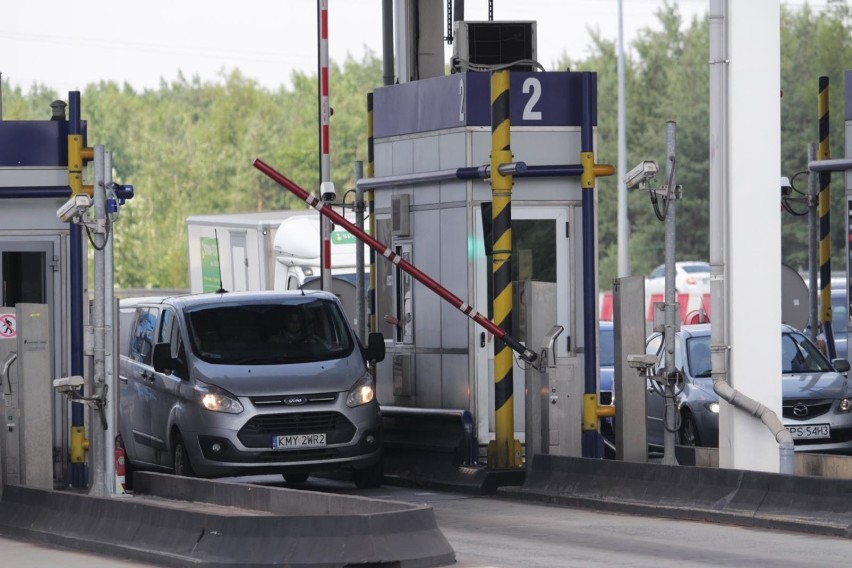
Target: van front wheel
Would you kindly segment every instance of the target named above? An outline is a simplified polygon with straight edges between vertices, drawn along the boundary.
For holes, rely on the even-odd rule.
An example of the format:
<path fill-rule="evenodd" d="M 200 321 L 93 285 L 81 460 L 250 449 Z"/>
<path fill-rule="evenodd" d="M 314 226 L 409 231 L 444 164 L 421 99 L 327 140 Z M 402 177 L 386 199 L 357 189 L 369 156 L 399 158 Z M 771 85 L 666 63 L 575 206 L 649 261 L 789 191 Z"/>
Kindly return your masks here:
<path fill-rule="evenodd" d="M 175 439 L 173 460 L 174 466 L 174 471 L 176 475 L 188 477 L 195 477 L 195 473 L 192 467 L 185 444 L 180 434 L 178 432 Z"/>

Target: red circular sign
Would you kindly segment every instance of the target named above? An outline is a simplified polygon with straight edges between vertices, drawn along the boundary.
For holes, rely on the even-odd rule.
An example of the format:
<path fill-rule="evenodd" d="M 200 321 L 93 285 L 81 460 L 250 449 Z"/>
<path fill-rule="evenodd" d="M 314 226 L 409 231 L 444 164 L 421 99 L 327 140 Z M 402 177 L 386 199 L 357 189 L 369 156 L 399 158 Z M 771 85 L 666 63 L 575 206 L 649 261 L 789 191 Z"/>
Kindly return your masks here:
<path fill-rule="evenodd" d="M 0 314 L 0 339 L 11 339 L 16 337 L 16 315 L 12 313 L 7 313 L 5 314 Z"/>

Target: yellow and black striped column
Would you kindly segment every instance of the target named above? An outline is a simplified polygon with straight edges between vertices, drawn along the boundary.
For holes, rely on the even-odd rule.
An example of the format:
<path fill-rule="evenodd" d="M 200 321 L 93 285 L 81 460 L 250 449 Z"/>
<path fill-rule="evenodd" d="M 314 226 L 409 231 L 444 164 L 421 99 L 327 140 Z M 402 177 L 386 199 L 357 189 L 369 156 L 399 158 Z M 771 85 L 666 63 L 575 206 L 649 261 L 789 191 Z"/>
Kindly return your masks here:
<path fill-rule="evenodd" d="M 509 70 L 491 72 L 491 123 L 492 133 L 491 164 L 493 258 L 492 262 L 494 323 L 511 336 L 512 332 L 512 269 L 511 198 L 513 180 L 511 175 L 501 175 L 499 167 L 512 161 L 510 142 Z M 504 468 L 521 466 L 520 444 L 514 439 L 513 406 L 513 353 L 503 339 L 494 337 L 495 439 L 488 447 L 488 468 Z"/>
<path fill-rule="evenodd" d="M 369 258 L 369 332 L 377 332 L 376 305 L 376 251 L 370 247 Z M 374 178 L 374 134 L 373 111 L 373 93 L 367 93 L 367 110 L 368 114 L 367 121 L 368 137 L 367 141 L 368 157 L 366 172 L 366 178 Z M 370 189 L 365 192 L 365 199 L 368 211 L 368 233 L 375 238 L 375 217 L 374 190 Z"/>
<path fill-rule="evenodd" d="M 831 325 L 832 318 L 831 297 L 831 251 L 830 228 L 830 190 L 831 172 L 822 170 L 819 174 L 818 209 L 819 221 L 819 256 L 820 278 L 820 322 L 826 341 L 827 353 L 831 359 L 835 357 L 834 340 Z M 818 160 L 830 160 L 829 130 L 829 78 L 822 75 L 819 79 L 819 96 L 818 100 L 819 130 Z"/>

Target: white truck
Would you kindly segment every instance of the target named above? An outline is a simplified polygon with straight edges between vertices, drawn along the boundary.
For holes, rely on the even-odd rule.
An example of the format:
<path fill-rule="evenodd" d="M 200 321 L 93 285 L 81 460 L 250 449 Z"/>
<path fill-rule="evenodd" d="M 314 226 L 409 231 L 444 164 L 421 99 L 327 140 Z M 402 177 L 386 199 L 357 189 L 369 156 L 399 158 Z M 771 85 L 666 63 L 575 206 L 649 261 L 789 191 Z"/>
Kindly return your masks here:
<path fill-rule="evenodd" d="M 320 275 L 320 214 L 312 210 L 290 210 L 273 212 L 195 215 L 187 218 L 190 289 L 192 293 L 210 292 L 222 289 L 230 291 L 278 290 L 297 289 Z M 354 283 L 357 240 L 347 231 L 336 227 L 330 235 L 332 275 Z"/>

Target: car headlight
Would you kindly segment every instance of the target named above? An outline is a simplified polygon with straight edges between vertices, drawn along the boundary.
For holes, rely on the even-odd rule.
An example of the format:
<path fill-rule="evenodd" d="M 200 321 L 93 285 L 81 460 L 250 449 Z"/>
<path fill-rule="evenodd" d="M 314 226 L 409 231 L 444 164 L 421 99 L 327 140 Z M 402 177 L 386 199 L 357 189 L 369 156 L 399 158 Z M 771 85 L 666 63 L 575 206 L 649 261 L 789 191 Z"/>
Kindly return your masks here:
<path fill-rule="evenodd" d="M 353 385 L 348 394 L 346 401 L 347 406 L 354 407 L 371 402 L 375 396 L 374 384 L 371 375 L 364 375 Z"/>
<path fill-rule="evenodd" d="M 838 412 L 844 413 L 849 412 L 852 408 L 852 402 L 849 398 L 845 398 L 840 400 L 838 407 Z"/>
<path fill-rule="evenodd" d="M 198 381 L 195 386 L 196 395 L 200 404 L 206 409 L 215 412 L 222 412 L 234 414 L 239 414 L 245 409 L 236 397 L 227 391 L 213 385 L 209 385 Z"/>
<path fill-rule="evenodd" d="M 717 402 L 707 402 L 709 403 L 705 403 L 705 407 L 711 412 L 715 414 L 719 414 L 719 403 Z"/>

